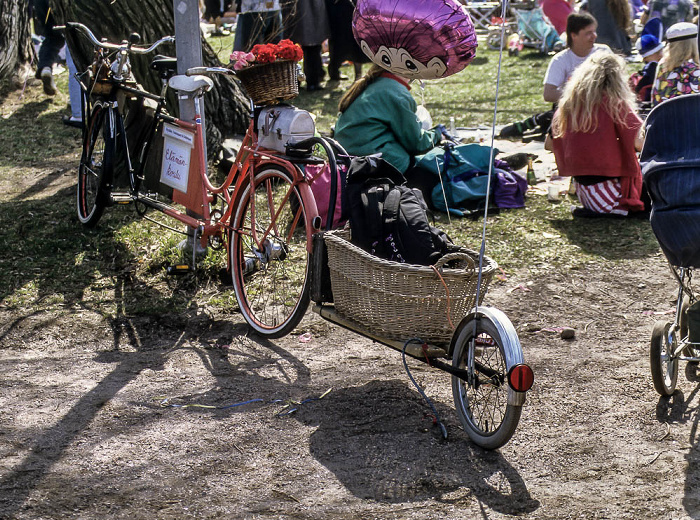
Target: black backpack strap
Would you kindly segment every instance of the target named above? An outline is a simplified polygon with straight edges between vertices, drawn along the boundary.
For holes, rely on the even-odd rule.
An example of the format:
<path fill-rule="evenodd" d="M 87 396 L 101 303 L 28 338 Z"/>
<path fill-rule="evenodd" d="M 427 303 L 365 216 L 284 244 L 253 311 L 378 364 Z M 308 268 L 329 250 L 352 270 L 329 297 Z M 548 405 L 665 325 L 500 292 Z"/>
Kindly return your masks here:
<path fill-rule="evenodd" d="M 382 226 L 380 225 L 382 221 L 382 210 L 383 200 L 379 197 L 378 188 L 386 188 L 386 186 L 371 186 L 370 188 L 361 192 L 361 201 L 364 208 L 364 213 L 366 217 L 366 233 L 369 238 L 369 247 L 376 242 L 380 242 L 382 238 Z"/>
<path fill-rule="evenodd" d="M 389 232 L 394 233 L 399 216 L 399 208 L 401 196 L 400 190 L 396 187 L 391 187 L 385 197 L 383 213 L 383 222 L 385 229 Z"/>
<path fill-rule="evenodd" d="M 399 216 L 402 192 L 400 187 L 392 186 L 385 197 L 383 215 L 383 221 L 384 237 L 391 235 L 393 240 L 393 246 L 386 245 L 390 257 L 398 253 L 399 258 L 392 258 L 396 261 L 404 261 L 401 255 L 403 248 L 399 226 Z"/>

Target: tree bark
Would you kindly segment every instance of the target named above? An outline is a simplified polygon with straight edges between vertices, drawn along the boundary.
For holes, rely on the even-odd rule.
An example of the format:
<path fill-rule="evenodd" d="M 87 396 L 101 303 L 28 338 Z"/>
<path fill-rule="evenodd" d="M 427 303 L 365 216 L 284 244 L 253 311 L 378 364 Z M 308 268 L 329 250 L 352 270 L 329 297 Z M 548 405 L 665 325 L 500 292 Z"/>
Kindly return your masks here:
<path fill-rule="evenodd" d="M 33 74 L 32 63 L 35 57 L 30 38 L 30 16 L 26 0 L 0 0 L 0 91 L 4 91 L 8 88 L 13 89 L 19 88 L 27 78 Z"/>
<path fill-rule="evenodd" d="M 174 34 L 173 0 L 50 0 L 58 25 L 68 21 L 79 22 L 89 27 L 98 39 L 104 38 L 113 43 L 125 40 L 134 32 L 140 34 L 142 44 L 151 43 L 165 36 Z M 207 146 L 211 158 L 220 148 L 221 136 L 245 133 L 249 118 L 249 101 L 236 79 L 222 75 L 214 75 L 215 88 L 205 95 L 205 115 L 207 123 Z M 138 82 L 151 92 L 160 92 L 162 82 L 148 66 L 153 56 L 141 55 L 131 57 L 132 70 Z M 66 37 L 71 54 L 79 71 L 86 69 L 92 60 L 94 49 L 88 39 L 69 30 Z M 221 64 L 212 48 L 202 36 L 203 63 L 208 66 L 220 66 Z M 155 53 L 175 56 L 175 44 L 160 46 Z M 173 115 L 179 112 L 173 95 L 168 101 L 168 109 Z M 0 4 L 8 0 L 0 0 Z"/>

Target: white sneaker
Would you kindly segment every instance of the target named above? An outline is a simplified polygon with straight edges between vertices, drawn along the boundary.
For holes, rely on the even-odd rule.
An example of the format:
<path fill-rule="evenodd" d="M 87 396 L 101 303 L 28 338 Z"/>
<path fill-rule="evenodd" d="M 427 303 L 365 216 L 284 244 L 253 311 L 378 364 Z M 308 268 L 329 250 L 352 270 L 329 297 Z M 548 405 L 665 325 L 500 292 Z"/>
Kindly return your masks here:
<path fill-rule="evenodd" d="M 56 85 L 54 81 L 51 67 L 44 67 L 41 72 L 41 80 L 43 84 L 43 88 L 45 93 L 50 96 L 54 96 L 57 92 Z"/>

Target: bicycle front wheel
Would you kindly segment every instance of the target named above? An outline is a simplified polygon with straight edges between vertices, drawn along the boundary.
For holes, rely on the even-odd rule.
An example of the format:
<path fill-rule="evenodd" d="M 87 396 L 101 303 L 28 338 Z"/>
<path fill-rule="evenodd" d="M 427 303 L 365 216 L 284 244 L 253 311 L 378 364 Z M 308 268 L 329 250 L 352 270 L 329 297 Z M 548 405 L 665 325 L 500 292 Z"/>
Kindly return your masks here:
<path fill-rule="evenodd" d="M 94 107 L 88 121 L 78 175 L 77 204 L 77 211 L 80 222 L 87 227 L 94 227 L 100 219 L 109 200 L 109 187 L 113 173 L 113 161 L 115 149 L 113 126 L 113 116 L 109 107 L 105 104 L 98 102 Z"/>
<path fill-rule="evenodd" d="M 309 305 L 309 287 L 308 278 L 309 256 L 307 249 L 306 221 L 307 217 L 302 196 L 288 173 L 275 167 L 265 167 L 255 174 L 253 183 L 244 187 L 233 216 L 230 249 L 231 270 L 234 288 L 241 312 L 248 323 L 256 332 L 271 338 L 281 337 L 292 331 L 301 320 Z"/>
<path fill-rule="evenodd" d="M 508 404 L 508 371 L 503 342 L 495 325 L 488 317 L 482 316 L 477 320 L 469 320 L 462 329 L 456 341 L 452 366 L 472 372 L 468 382 L 453 375 L 452 382 L 454 403 L 460 422 L 473 442 L 486 449 L 496 449 L 504 445 L 512 436 L 516 429 L 521 415 L 522 407 Z"/>

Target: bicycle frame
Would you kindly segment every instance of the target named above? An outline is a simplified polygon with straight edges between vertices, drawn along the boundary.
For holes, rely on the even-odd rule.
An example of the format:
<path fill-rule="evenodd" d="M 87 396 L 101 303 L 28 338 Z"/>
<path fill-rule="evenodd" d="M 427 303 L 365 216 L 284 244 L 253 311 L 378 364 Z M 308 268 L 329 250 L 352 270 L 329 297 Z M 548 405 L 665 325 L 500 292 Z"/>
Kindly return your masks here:
<path fill-rule="evenodd" d="M 314 197 L 302 171 L 290 161 L 277 155 L 276 152 L 258 147 L 257 136 L 252 119 L 234 163 L 223 183 L 217 187 L 212 184 L 207 175 L 207 162 L 204 156 L 204 139 L 201 122 L 201 117 L 198 113 L 194 124 L 160 114 L 160 118 L 194 133 L 194 147 L 189 168 L 188 187 L 187 192 L 173 190 L 173 202 L 180 204 L 192 212 L 203 217 L 197 218 L 139 193 L 134 194 L 136 201 L 157 209 L 194 229 L 198 229 L 203 246 L 210 237 L 222 237 L 233 230 L 229 224 L 234 209 L 240 201 L 240 195 L 248 183 L 253 184 L 255 172 L 262 165 L 274 165 L 287 172 L 301 195 L 308 217 L 305 223 L 307 235 L 307 250 L 310 254 L 312 247 L 312 234 L 320 229 L 320 221 Z M 210 205 L 216 195 L 221 196 L 226 204 L 220 218 L 213 218 Z M 256 243 L 260 246 L 272 231 L 269 226 L 260 237 L 252 236 Z M 281 203 L 284 204 L 290 195 L 291 190 Z M 252 235 L 257 233 L 253 228 Z M 139 169 L 143 170 L 143 163 Z"/>

